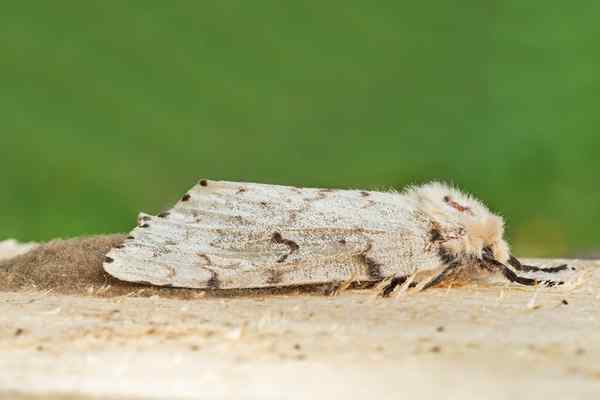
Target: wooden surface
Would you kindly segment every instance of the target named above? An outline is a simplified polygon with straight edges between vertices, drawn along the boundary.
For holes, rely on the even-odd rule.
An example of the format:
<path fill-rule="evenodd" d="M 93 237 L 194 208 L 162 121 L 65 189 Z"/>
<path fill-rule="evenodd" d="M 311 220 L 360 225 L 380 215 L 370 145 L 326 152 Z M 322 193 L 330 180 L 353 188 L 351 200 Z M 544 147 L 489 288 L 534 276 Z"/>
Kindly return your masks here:
<path fill-rule="evenodd" d="M 598 399 L 600 395 L 600 269 L 596 262 L 577 261 L 578 272 L 567 285 L 556 288 L 526 288 L 502 282 L 461 287 L 432 289 L 389 299 L 374 298 L 372 291 L 346 291 L 334 297 L 311 294 L 268 295 L 221 298 L 208 296 L 185 300 L 159 297 L 139 298 L 139 289 L 124 296 L 105 298 L 90 295 L 72 296 L 40 291 L 0 292 L 0 399 L 79 399 L 98 398 L 225 399 L 386 398 L 497 399 Z"/>

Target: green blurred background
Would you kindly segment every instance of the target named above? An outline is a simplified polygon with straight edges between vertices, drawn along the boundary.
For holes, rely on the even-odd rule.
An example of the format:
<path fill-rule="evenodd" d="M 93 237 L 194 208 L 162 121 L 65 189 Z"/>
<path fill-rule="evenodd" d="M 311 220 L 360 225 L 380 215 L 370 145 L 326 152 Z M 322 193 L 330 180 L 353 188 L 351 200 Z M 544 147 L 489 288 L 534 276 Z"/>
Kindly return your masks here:
<path fill-rule="evenodd" d="M 97 2 L 63 1 L 4 2 L 0 15 L 0 236 L 32 240 L 130 230 L 139 211 L 155 212 L 171 204 L 200 177 L 326 187 L 396 188 L 433 179 L 448 180 L 477 195 L 508 219 L 508 235 L 518 254 L 537 256 L 581 254 L 600 247 L 600 192 L 598 185 L 599 122 L 600 1 L 462 1 L 458 2 L 338 1 L 112 1 Z"/>

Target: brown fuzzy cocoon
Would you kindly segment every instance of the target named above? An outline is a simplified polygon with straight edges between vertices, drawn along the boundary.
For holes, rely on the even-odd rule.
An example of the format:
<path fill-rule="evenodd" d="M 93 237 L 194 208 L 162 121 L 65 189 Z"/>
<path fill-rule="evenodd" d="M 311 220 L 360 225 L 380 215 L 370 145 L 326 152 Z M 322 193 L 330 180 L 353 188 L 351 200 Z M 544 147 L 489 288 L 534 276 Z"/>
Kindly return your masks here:
<path fill-rule="evenodd" d="M 56 294 L 83 295 L 104 297 L 127 296 L 149 297 L 155 295 L 168 298 L 191 299 L 208 296 L 224 297 L 246 295 L 279 294 L 288 294 L 296 292 L 322 294 L 322 288 L 316 285 L 311 287 L 295 288 L 243 290 L 214 290 L 206 291 L 194 289 L 156 287 L 121 281 L 104 272 L 102 265 L 106 254 L 112 248 L 121 244 L 125 239 L 126 235 L 114 234 L 75 238 L 66 240 L 54 240 L 41 245 L 22 255 L 5 260 L 0 261 L 0 291 L 17 291 L 32 290 L 49 291 Z"/>

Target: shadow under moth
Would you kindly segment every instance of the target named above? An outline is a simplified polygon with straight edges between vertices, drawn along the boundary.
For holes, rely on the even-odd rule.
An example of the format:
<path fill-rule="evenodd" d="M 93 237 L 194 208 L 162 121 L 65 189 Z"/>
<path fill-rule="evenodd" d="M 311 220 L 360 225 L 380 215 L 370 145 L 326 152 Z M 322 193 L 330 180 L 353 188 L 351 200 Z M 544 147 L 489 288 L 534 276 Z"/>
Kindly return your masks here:
<path fill-rule="evenodd" d="M 523 276 L 519 272 L 549 274 L 567 269 L 566 265 L 544 268 L 522 264 L 510 254 L 509 247 L 504 238 L 504 220 L 475 198 L 445 184 L 435 182 L 406 189 L 402 192 L 385 192 L 305 188 L 260 184 L 202 180 L 180 199 L 173 208 L 156 216 L 140 214 L 138 224 L 124 243 L 107 254 L 103 266 L 106 272 L 121 280 L 163 286 L 210 289 L 242 289 L 342 283 L 349 282 L 381 283 L 382 294 L 389 294 L 397 285 L 408 284 L 425 289 L 437 285 L 458 273 L 470 275 L 480 271 L 500 272 L 509 281 L 524 285 L 558 285 L 561 281 Z"/>

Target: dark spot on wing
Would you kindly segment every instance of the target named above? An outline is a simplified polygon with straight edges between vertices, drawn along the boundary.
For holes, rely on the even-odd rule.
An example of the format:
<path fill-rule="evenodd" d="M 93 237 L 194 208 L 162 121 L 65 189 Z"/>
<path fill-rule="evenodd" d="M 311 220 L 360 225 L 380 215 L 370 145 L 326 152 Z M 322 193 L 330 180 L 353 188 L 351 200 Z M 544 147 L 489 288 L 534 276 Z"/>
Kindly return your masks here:
<path fill-rule="evenodd" d="M 151 219 L 151 217 L 149 216 L 144 216 L 139 219 L 142 221 L 150 221 Z"/>
<path fill-rule="evenodd" d="M 283 275 L 283 272 L 279 270 L 273 269 L 269 269 L 268 272 L 269 276 L 266 282 L 267 284 L 274 285 L 281 283 Z"/>
<path fill-rule="evenodd" d="M 165 218 L 169 216 L 171 214 L 168 212 L 162 212 L 157 215 L 160 218 Z"/>
<path fill-rule="evenodd" d="M 170 266 L 169 266 L 167 267 L 166 267 L 168 271 L 167 277 L 172 279 L 176 277 L 176 269 L 174 267 Z"/>
<path fill-rule="evenodd" d="M 208 181 L 205 179 L 201 180 L 200 180 L 199 184 L 204 187 L 208 186 Z"/>
<path fill-rule="evenodd" d="M 367 204 L 361 208 L 365 209 L 363 208 L 368 208 L 373 206 L 377 203 L 374 201 L 369 199 Z"/>
<path fill-rule="evenodd" d="M 146 228 L 150 227 L 150 225 L 146 223 L 138 226 L 141 228 Z"/>
<path fill-rule="evenodd" d="M 295 252 L 300 248 L 298 244 L 292 240 L 286 239 L 282 236 L 280 232 L 274 232 L 270 240 L 274 243 L 287 245 L 289 249 L 289 253 L 282 256 L 277 260 L 277 263 L 281 263 L 287 260 L 288 257 Z"/>
<path fill-rule="evenodd" d="M 239 188 L 237 193 L 239 194 L 243 193 L 247 191 L 247 189 L 243 187 L 241 187 Z"/>
<path fill-rule="evenodd" d="M 116 245 L 115 248 L 119 249 L 123 249 L 125 246 L 122 244 L 118 244 L 120 245 Z"/>
<path fill-rule="evenodd" d="M 372 258 L 368 256 L 368 254 L 372 248 L 372 243 L 369 243 L 366 249 L 358 255 L 359 259 L 367 266 L 367 271 L 366 269 L 367 274 L 371 280 L 379 280 L 384 279 L 381 272 L 381 268 L 382 264 L 377 262 Z"/>
<path fill-rule="evenodd" d="M 218 274 L 215 271 L 209 270 L 211 272 L 211 276 L 209 280 L 207 282 L 207 287 L 213 289 L 217 289 L 219 288 L 221 284 L 218 278 Z"/>
<path fill-rule="evenodd" d="M 131 240 L 135 239 L 134 236 L 130 236 L 132 235 L 128 236 L 127 235 L 127 239 Z"/>
<path fill-rule="evenodd" d="M 212 265 L 212 261 L 209 257 L 208 255 L 201 253 L 197 253 L 198 257 L 204 259 L 206 262 L 205 266 L 206 265 Z"/>
<path fill-rule="evenodd" d="M 430 240 L 433 242 L 438 241 L 442 241 L 443 239 L 443 237 L 440 232 L 437 228 L 432 228 L 430 231 Z"/>
<path fill-rule="evenodd" d="M 296 251 L 299 249 L 299 245 L 295 242 L 291 240 L 283 238 L 280 232 L 274 232 L 271 239 L 274 243 L 287 245 L 290 249 L 292 251 Z"/>
<path fill-rule="evenodd" d="M 190 200 L 191 196 L 190 194 L 186 194 L 182 197 L 181 201 L 185 202 Z"/>
<path fill-rule="evenodd" d="M 348 242 L 344 239 L 340 239 L 339 241 L 338 239 L 338 243 L 342 244 L 343 245 L 344 245 Z"/>
<path fill-rule="evenodd" d="M 360 192 L 361 196 L 366 197 L 370 196 L 370 193 L 366 191 L 362 191 Z"/>
<path fill-rule="evenodd" d="M 367 273 L 370 279 L 375 280 L 381 280 L 383 277 L 381 271 L 381 264 L 380 264 L 376 262 L 372 259 L 368 257 L 365 257 L 365 261 L 367 265 Z"/>
<path fill-rule="evenodd" d="M 110 263 L 114 262 L 114 259 L 110 257 L 106 256 L 104 260 L 105 263 Z"/>
<path fill-rule="evenodd" d="M 268 205 L 269 204 L 265 201 L 261 201 L 259 204 L 263 207 L 267 207 Z"/>

